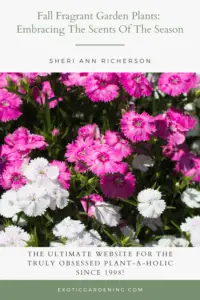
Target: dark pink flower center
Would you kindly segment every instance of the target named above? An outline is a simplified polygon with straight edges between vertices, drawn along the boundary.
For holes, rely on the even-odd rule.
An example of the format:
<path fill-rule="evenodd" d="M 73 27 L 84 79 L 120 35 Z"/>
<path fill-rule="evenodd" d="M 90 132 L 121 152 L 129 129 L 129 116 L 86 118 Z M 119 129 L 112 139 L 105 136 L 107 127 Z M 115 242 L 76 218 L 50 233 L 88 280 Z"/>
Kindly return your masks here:
<path fill-rule="evenodd" d="M 1 103 L 2 107 L 8 107 L 9 105 L 9 103 L 5 100 L 4 99 Z"/>
<path fill-rule="evenodd" d="M 125 182 L 124 177 L 123 175 L 119 174 L 115 176 L 114 179 L 114 184 L 119 187 L 123 187 Z"/>
<path fill-rule="evenodd" d="M 107 82 L 105 81 L 101 81 L 100 84 L 101 87 L 105 87 L 107 84 Z"/>
<path fill-rule="evenodd" d="M 141 126 L 142 128 L 143 122 L 141 119 L 135 119 L 133 122 L 133 126 L 136 127 L 140 128 Z"/>
<path fill-rule="evenodd" d="M 0 163 L 4 164 L 6 162 L 6 158 L 7 157 L 3 156 L 1 157 L 0 158 Z"/>
<path fill-rule="evenodd" d="M 177 85 L 181 83 L 181 80 L 179 76 L 175 75 L 174 75 L 169 78 L 169 82 L 174 85 Z"/>
<path fill-rule="evenodd" d="M 104 162 L 108 161 L 109 159 L 109 155 L 107 153 L 103 152 L 102 151 L 99 155 L 98 153 L 98 157 L 97 157 L 99 161 Z"/>
<path fill-rule="evenodd" d="M 13 181 L 14 182 L 18 182 L 21 178 L 22 177 L 18 174 L 13 175 L 13 179 L 12 177 Z"/>
<path fill-rule="evenodd" d="M 79 150 L 81 151 L 78 152 L 78 155 L 82 157 L 86 155 L 86 150 L 87 149 L 83 148 Z"/>
<path fill-rule="evenodd" d="M 133 77 L 132 77 L 135 82 L 137 83 L 141 83 L 141 75 L 133 75 Z"/>

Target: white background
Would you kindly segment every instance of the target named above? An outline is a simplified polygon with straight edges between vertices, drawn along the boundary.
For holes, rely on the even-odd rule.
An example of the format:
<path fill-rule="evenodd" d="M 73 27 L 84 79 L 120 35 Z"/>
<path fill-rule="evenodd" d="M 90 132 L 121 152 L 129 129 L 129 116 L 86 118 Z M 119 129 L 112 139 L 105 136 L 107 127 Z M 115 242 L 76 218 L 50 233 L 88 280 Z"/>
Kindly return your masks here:
<path fill-rule="evenodd" d="M 82 247 L 73 249 L 64 247 L 58 248 L 16 248 L 0 248 L 0 265 L 1 269 L 0 276 L 0 280 L 46 280 L 107 280 L 186 280 L 200 280 L 200 269 L 199 248 L 122 248 L 82 248 Z M 142 263 L 148 260 L 157 260 L 162 262 L 171 260 L 175 261 L 172 267 L 167 266 L 163 267 L 136 266 L 126 267 L 120 267 L 104 266 L 105 261 L 119 261 L 121 260 L 131 260 L 137 262 L 138 260 Z M 101 267 L 67 267 L 59 266 L 59 261 L 66 261 L 79 260 L 85 261 L 92 260 L 101 260 Z M 48 252 L 55 251 L 58 253 L 63 250 L 69 252 L 76 251 L 89 251 L 92 253 L 92 257 L 67 257 L 48 257 Z M 111 252 L 116 251 L 127 252 L 131 251 L 133 257 L 96 257 L 96 251 L 104 251 Z M 39 266 L 29 267 L 27 261 L 30 260 L 45 261 L 55 260 L 55 266 L 51 267 Z M 101 274 L 100 276 L 88 275 L 76 275 L 76 269 L 83 270 L 91 270 L 100 269 Z M 155 251 L 173 251 L 173 257 L 166 257 L 158 258 Z M 27 251 L 44 251 L 44 257 L 38 257 L 30 258 Z M 120 275 L 113 274 L 108 276 L 105 274 L 105 270 L 124 270 L 124 274 Z M 149 252 L 147 251 L 153 252 L 152 257 L 147 257 L 137 256 L 137 252 Z"/>
<path fill-rule="evenodd" d="M 1 39 L 0 66 L 0 71 L 7 72 L 14 72 L 18 71 L 27 72 L 33 71 L 37 72 L 70 71 L 150 71 L 156 72 L 173 71 L 200 71 L 200 62 L 199 55 L 200 51 L 199 40 L 199 0 L 167 0 L 163 1 L 157 0 L 130 0 L 116 1 L 100 0 L 96 1 L 92 0 L 86 0 L 82 1 L 78 0 L 36 0 L 32 1 L 22 0 L 12 0 L 8 1 L 4 1 L 0 11 L 0 35 Z M 123 34 L 86 34 L 82 35 L 78 34 L 73 34 L 62 37 L 55 35 L 16 35 L 16 26 L 17 24 L 42 26 L 46 25 L 60 26 L 67 25 L 67 22 L 51 21 L 37 21 L 37 11 L 49 11 L 47 10 L 60 11 L 67 14 L 74 13 L 95 13 L 102 10 L 106 13 L 113 13 L 117 10 L 122 13 L 128 13 L 139 10 L 144 13 L 159 13 L 161 17 L 160 22 L 152 21 L 144 21 L 145 25 L 158 23 L 162 27 L 170 27 L 177 26 L 184 27 L 185 33 L 181 35 L 161 35 L 151 34 L 147 35 Z M 66 57 L 79 59 L 84 57 L 87 58 L 118 57 L 131 58 L 146 57 L 151 58 L 152 64 L 147 64 L 103 65 L 99 63 L 95 64 L 57 64 L 52 65 L 48 63 L 49 57 Z M 76 47 L 75 43 L 124 43 L 126 47 Z M 111 25 L 110 21 L 100 22 L 100 21 L 95 24 L 101 26 Z M 95 22 L 91 21 L 82 21 L 85 26 Z M 127 23 L 134 23 L 132 21 L 126 22 Z"/>

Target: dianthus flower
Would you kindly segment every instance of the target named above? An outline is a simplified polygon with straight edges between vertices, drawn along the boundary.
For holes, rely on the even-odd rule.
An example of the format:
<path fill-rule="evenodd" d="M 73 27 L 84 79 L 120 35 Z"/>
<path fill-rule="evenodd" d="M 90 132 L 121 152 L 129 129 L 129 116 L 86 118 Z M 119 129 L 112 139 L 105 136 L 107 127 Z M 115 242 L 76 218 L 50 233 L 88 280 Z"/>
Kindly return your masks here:
<path fill-rule="evenodd" d="M 107 197 L 114 198 L 126 198 L 131 197 L 133 193 L 135 188 L 135 179 L 134 175 L 130 172 L 128 170 L 127 165 L 124 164 L 124 167 L 122 168 L 120 173 L 110 174 L 102 176 L 100 182 L 100 187 L 102 191 Z"/>
<path fill-rule="evenodd" d="M 6 165 L 14 163 L 16 161 L 21 159 L 21 155 L 15 149 L 3 144 L 4 145 L 0 145 L 0 172 Z"/>
<path fill-rule="evenodd" d="M 179 145 L 174 145 L 169 143 L 165 146 L 163 146 L 163 152 L 164 156 L 168 157 L 173 161 L 179 161 L 179 159 L 180 159 L 182 155 L 184 155 L 189 152 L 188 146 L 184 143 Z"/>
<path fill-rule="evenodd" d="M 95 205 L 98 202 L 102 202 L 104 201 L 102 197 L 100 195 L 96 194 L 91 194 L 88 196 L 86 196 L 80 199 L 80 201 L 82 205 L 84 210 L 88 215 L 90 217 L 94 215 Z"/>
<path fill-rule="evenodd" d="M 123 157 L 122 153 L 118 150 L 105 144 L 99 144 L 95 146 L 90 148 L 89 148 L 86 154 L 85 160 L 91 171 L 95 174 L 99 176 L 106 175 L 104 174 L 111 173 L 115 173 L 119 171 L 120 169 L 120 161 L 121 163 Z"/>
<path fill-rule="evenodd" d="M 85 86 L 85 83 L 89 73 L 68 73 L 66 74 L 62 74 L 60 78 L 61 82 L 68 87 L 75 86 Z"/>
<path fill-rule="evenodd" d="M 70 185 L 70 182 L 71 174 L 66 165 L 65 162 L 55 160 L 50 163 L 50 166 L 54 166 L 58 167 L 59 171 L 59 174 L 57 179 L 65 189 L 68 189 Z"/>
<path fill-rule="evenodd" d="M 181 200 L 189 207 L 194 208 L 200 208 L 200 192 L 195 189 L 191 188 L 187 188 L 182 194 L 181 196 Z"/>
<path fill-rule="evenodd" d="M 21 228 L 13 225 L 11 225 L 0 231 L 0 246 L 3 247 L 23 247 L 27 246 L 27 242 L 29 241 L 30 237 L 30 235 Z"/>
<path fill-rule="evenodd" d="M 100 101 L 105 102 L 109 102 L 113 100 L 118 96 L 119 92 L 118 78 L 116 74 L 114 73 L 94 73 L 89 76 L 88 77 L 85 84 L 85 92 L 88 97 L 94 102 L 98 102 Z"/>
<path fill-rule="evenodd" d="M 23 74 L 21 73 L 0 73 L 0 88 L 3 88 L 7 86 L 8 84 L 8 80 L 9 80 L 13 83 L 17 85 L 18 85 L 20 80 L 23 78 Z"/>
<path fill-rule="evenodd" d="M 185 176 L 190 177 L 193 181 L 200 182 L 200 158 L 189 152 L 185 152 L 187 153 L 182 154 L 178 161 L 177 162 L 175 167 L 176 171 L 181 173 Z"/>
<path fill-rule="evenodd" d="M 141 73 L 121 73 L 120 75 L 120 79 L 123 86 L 126 91 L 132 96 L 136 98 L 142 98 L 140 97 L 150 96 L 153 90 L 151 84 L 145 76 Z"/>
<path fill-rule="evenodd" d="M 138 198 L 137 198 L 139 203 L 138 205 L 138 209 L 141 215 L 148 218 L 157 218 L 162 214 L 166 207 L 166 204 L 164 200 L 160 198 L 162 197 L 162 195 L 159 191 L 148 188 L 142 191 L 138 194 Z"/>
<path fill-rule="evenodd" d="M 199 80 L 196 74 L 194 73 L 163 73 L 160 77 L 158 82 L 158 86 L 161 91 L 172 96 L 177 96 L 181 94 L 186 93 L 192 88 L 196 87 Z"/>
<path fill-rule="evenodd" d="M 23 73 L 23 76 L 27 79 L 30 84 L 34 84 L 37 78 L 37 77 L 42 76 L 46 76 L 49 74 L 47 73 L 43 73 L 45 72 L 41 73 L 32 72 L 30 73 Z"/>
<path fill-rule="evenodd" d="M 100 137 L 100 132 L 99 127 L 95 124 L 89 124 L 84 126 L 83 126 L 79 128 L 78 132 L 78 136 L 84 138 L 82 139 L 90 138 L 94 139 L 94 138 L 96 139 Z"/>
<path fill-rule="evenodd" d="M 5 122 L 18 119 L 22 114 L 21 110 L 22 100 L 16 95 L 11 93 L 4 89 L 0 89 L 0 120 L 1 122 Z"/>
<path fill-rule="evenodd" d="M 169 142 L 170 143 L 174 145 L 178 145 L 183 143 L 185 140 L 186 133 L 193 128 L 196 124 L 196 120 L 192 117 L 188 115 L 183 114 L 180 110 L 173 108 L 172 108 L 167 111 L 166 115 L 167 121 L 167 138 Z"/>
<path fill-rule="evenodd" d="M 50 101 L 48 101 L 49 107 L 50 108 L 54 108 L 58 103 L 58 101 L 62 101 L 63 100 L 62 98 L 54 99 L 55 98 L 55 94 L 51 87 L 50 82 L 46 81 L 42 83 L 42 89 L 40 92 L 40 89 L 38 87 L 34 87 L 33 92 L 33 96 L 36 101 L 40 104 L 44 104 L 47 96 L 48 99 L 54 98 Z"/>
<path fill-rule="evenodd" d="M 117 206 L 106 202 L 97 202 L 95 205 L 94 216 L 97 220 L 99 222 L 102 224 L 108 225 L 110 227 L 114 227 L 118 225 L 120 221 L 121 217 L 120 212 L 119 214 L 120 209 L 121 208 Z"/>
<path fill-rule="evenodd" d="M 94 140 L 90 138 L 83 139 L 82 137 L 78 137 L 76 141 L 71 143 L 67 145 L 66 150 L 65 156 L 69 162 L 75 162 L 76 164 L 76 170 L 80 172 L 85 172 L 87 169 L 88 168 L 86 164 L 86 157 L 87 153 L 91 147 L 94 143 Z"/>
<path fill-rule="evenodd" d="M 120 133 L 108 130 L 107 130 L 105 134 L 105 141 L 108 145 L 113 147 L 121 152 L 124 158 L 132 154 L 133 150 L 128 141 L 123 138 L 120 134 Z"/>
<path fill-rule="evenodd" d="M 16 161 L 16 162 L 5 167 L 3 170 L 0 182 L 1 187 L 6 190 L 10 189 L 14 189 L 16 190 L 18 189 L 26 183 L 26 178 L 23 176 L 21 168 L 22 166 L 22 162 L 20 161 Z"/>
<path fill-rule="evenodd" d="M 121 123 L 121 129 L 124 135 L 134 143 L 142 141 L 146 141 L 150 140 L 151 136 L 155 131 L 156 129 L 153 117 L 152 117 L 144 111 L 142 114 L 139 114 L 134 111 L 129 111 L 122 116 Z"/>
<path fill-rule="evenodd" d="M 31 134 L 29 130 L 23 127 L 19 127 L 19 128 L 15 130 L 12 134 L 7 135 L 5 138 L 5 143 L 10 146 L 10 147 L 15 149 L 24 155 L 29 154 L 31 150 L 36 149 L 43 150 L 46 148 L 47 144 L 44 139 L 44 137 L 36 134 Z"/>

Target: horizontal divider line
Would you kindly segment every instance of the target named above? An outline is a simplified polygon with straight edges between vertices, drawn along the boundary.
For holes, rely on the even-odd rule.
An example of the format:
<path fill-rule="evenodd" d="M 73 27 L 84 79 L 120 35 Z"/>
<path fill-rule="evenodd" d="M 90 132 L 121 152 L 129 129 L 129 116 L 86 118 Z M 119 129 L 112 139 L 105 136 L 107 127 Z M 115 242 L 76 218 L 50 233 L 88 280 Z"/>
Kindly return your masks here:
<path fill-rule="evenodd" d="M 125 44 L 75 44 L 75 46 L 125 46 Z"/>

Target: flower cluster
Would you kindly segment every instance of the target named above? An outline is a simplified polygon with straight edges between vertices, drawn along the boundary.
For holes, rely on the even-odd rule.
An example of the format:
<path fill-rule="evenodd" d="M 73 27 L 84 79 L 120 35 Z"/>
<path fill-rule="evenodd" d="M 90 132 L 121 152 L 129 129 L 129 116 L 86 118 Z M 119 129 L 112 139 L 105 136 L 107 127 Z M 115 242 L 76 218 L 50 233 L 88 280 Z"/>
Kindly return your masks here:
<path fill-rule="evenodd" d="M 123 73 L 0 73 L 0 246 L 25 246 L 101 247 L 106 246 L 135 247 L 140 246 L 163 247 L 200 247 L 200 103 L 200 93 L 199 76 L 195 73 L 165 73 L 161 74 Z"/>

